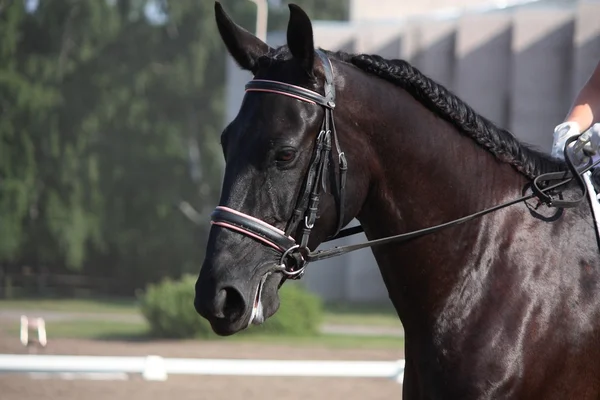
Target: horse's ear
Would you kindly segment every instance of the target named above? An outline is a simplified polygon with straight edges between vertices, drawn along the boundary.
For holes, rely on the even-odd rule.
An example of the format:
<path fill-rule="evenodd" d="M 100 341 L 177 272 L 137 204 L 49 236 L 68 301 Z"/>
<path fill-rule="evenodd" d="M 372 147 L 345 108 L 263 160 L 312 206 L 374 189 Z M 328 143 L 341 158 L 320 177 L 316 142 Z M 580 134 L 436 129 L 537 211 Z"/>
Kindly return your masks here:
<path fill-rule="evenodd" d="M 222 39 L 231 55 L 241 68 L 256 73 L 258 64 L 257 61 L 259 57 L 268 53 L 270 48 L 267 44 L 240 26 L 233 22 L 229 16 L 228 16 L 219 2 L 215 2 L 215 10 L 216 22 Z"/>
<path fill-rule="evenodd" d="M 288 47 L 294 58 L 299 62 L 302 67 L 309 75 L 313 75 L 314 60 L 315 54 L 312 24 L 309 17 L 301 8 L 294 4 L 289 4 L 290 16 L 287 32 L 287 41 Z"/>

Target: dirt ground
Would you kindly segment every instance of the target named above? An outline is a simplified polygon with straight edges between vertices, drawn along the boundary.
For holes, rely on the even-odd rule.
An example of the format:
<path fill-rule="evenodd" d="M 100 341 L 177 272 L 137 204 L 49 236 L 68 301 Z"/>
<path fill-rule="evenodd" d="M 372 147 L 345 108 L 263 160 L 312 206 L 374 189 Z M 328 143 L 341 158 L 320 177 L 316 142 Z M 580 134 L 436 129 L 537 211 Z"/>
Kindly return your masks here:
<path fill-rule="evenodd" d="M 36 379 L 26 375 L 0 374 L 0 399 L 5 400 L 145 400 L 158 399 L 181 400 L 194 399 L 226 400 L 273 399 L 283 400 L 302 399 L 352 400 L 357 399 L 401 399 L 401 385 L 386 379 L 326 378 L 233 377 L 229 376 L 170 376 L 166 382 L 151 382 L 143 380 L 139 375 L 130 375 L 128 380 L 105 381 L 49 379 Z M 135 356 L 158 355 L 165 357 L 208 358 L 285 359 L 392 361 L 403 357 L 401 349 L 335 349 L 302 345 L 297 346 L 271 345 L 259 343 L 180 341 L 129 342 L 64 339 L 50 340 L 48 347 L 37 354 Z M 27 354 L 16 338 L 0 334 L 0 354 Z"/>

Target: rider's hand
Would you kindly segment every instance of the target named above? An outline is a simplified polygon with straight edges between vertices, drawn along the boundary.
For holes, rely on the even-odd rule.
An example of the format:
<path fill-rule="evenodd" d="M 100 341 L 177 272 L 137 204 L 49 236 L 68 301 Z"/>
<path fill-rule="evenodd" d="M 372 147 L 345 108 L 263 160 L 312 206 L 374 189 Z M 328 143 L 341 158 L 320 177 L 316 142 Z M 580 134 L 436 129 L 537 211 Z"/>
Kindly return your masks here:
<path fill-rule="evenodd" d="M 589 140 L 583 148 L 585 152 L 589 155 L 598 155 L 600 148 L 600 123 L 596 123 L 589 129 L 590 133 Z"/>
<path fill-rule="evenodd" d="M 580 134 L 580 128 L 578 122 L 565 122 L 556 126 L 554 130 L 552 150 L 551 153 L 552 156 L 557 158 L 564 159 L 564 155 L 563 153 L 566 141 L 571 137 Z"/>

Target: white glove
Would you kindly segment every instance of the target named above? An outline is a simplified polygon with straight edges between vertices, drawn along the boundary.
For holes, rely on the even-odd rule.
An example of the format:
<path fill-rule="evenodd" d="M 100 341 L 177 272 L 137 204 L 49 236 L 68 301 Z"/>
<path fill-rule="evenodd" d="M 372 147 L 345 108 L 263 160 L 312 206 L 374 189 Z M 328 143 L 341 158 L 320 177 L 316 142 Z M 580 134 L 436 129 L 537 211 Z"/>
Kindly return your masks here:
<path fill-rule="evenodd" d="M 584 146 L 584 150 L 591 155 L 597 155 L 600 148 L 600 123 L 595 123 L 590 129 L 591 135 L 588 143 Z"/>
<path fill-rule="evenodd" d="M 552 156 L 564 160 L 564 154 L 563 154 L 566 141 L 571 137 L 580 134 L 580 125 L 576 122 L 565 122 L 556 126 L 554 130 L 552 150 L 551 153 Z"/>

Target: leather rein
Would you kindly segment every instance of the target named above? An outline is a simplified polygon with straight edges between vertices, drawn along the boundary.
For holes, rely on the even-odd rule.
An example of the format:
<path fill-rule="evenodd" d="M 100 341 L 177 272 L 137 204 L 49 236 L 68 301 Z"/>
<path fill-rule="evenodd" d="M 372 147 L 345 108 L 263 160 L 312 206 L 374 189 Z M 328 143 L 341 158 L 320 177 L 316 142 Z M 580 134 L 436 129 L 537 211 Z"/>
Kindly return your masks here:
<path fill-rule="evenodd" d="M 361 225 L 341 230 L 344 219 L 344 207 L 346 180 L 348 165 L 345 155 L 340 147 L 335 127 L 333 113 L 335 106 L 335 90 L 332 65 L 328 57 L 320 50 L 315 50 L 322 62 L 325 74 L 324 95 L 302 87 L 276 81 L 255 79 L 247 83 L 245 87 L 246 92 L 260 92 L 280 94 L 323 107 L 325 114 L 315 145 L 311 161 L 304 184 L 292 215 L 284 231 L 259 219 L 224 206 L 218 206 L 211 215 L 211 224 L 226 228 L 255 239 L 274 249 L 280 253 L 279 270 L 289 279 L 298 279 L 302 277 L 308 263 L 331 258 L 369 247 L 406 241 L 430 234 L 452 226 L 458 225 L 503 208 L 537 197 L 539 202 L 551 207 L 566 208 L 575 207 L 586 197 L 587 188 L 581 175 L 596 166 L 600 161 L 590 162 L 580 171 L 574 165 L 567 150 L 569 144 L 577 140 L 578 136 L 571 137 L 566 143 L 564 152 L 565 160 L 570 171 L 565 171 L 543 174 L 535 178 L 532 183 L 532 193 L 455 220 L 419 230 L 345 246 L 337 246 L 326 250 L 312 251 L 307 247 L 311 231 L 316 221 L 321 192 L 326 190 L 328 167 L 333 158 L 332 141 L 336 151 L 339 181 L 334 182 L 338 211 L 338 222 L 336 232 L 323 242 L 327 242 L 363 232 Z M 575 177 L 583 190 L 583 195 L 574 201 L 560 200 L 548 194 L 555 189 L 570 182 Z M 297 230 L 302 223 L 300 244 L 290 234 Z M 550 181 L 559 181 L 551 185 Z"/>

